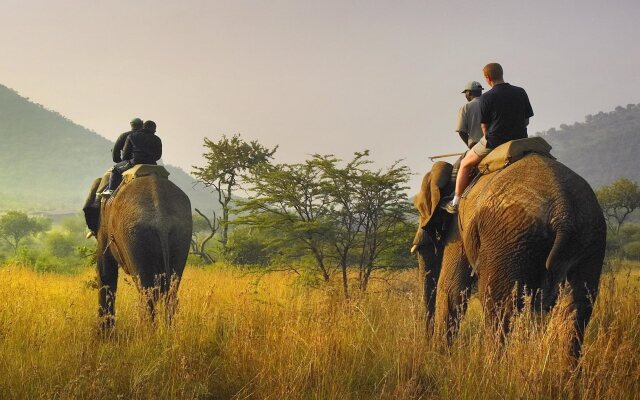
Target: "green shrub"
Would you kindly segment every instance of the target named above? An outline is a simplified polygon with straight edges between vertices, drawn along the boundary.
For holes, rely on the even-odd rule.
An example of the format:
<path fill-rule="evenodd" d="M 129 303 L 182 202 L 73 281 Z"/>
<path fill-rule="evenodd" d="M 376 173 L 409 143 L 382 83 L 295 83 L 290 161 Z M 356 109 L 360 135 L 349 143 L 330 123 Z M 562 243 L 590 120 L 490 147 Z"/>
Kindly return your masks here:
<path fill-rule="evenodd" d="M 200 267 L 206 265 L 207 265 L 200 256 L 199 256 L 195 254 L 189 254 L 187 258 L 187 265 Z"/>
<path fill-rule="evenodd" d="M 45 235 L 43 239 L 45 248 L 48 253 L 56 257 L 67 257 L 72 256 L 75 252 L 76 245 L 75 241 L 71 238 L 69 234 L 54 230 L 49 232 Z"/>
<path fill-rule="evenodd" d="M 33 249 L 21 246 L 13 256 L 8 258 L 7 262 L 10 263 L 25 267 L 32 267 L 35 263 L 37 255 Z"/>
<path fill-rule="evenodd" d="M 228 262 L 238 265 L 254 265 L 265 266 L 269 264 L 273 255 L 275 254 L 276 250 L 270 246 L 269 239 L 271 238 L 260 230 L 255 228 L 240 227 L 235 229 L 231 232 L 227 246 L 227 252 L 225 257 Z"/>
<path fill-rule="evenodd" d="M 65 268 L 63 262 L 57 257 L 44 254 L 40 254 L 37 258 L 35 262 L 32 267 L 36 272 L 44 273 L 55 272 L 62 272 Z"/>
<path fill-rule="evenodd" d="M 640 241 L 635 241 L 625 244 L 622 248 L 622 250 L 625 256 L 629 258 L 636 259 L 640 259 Z"/>

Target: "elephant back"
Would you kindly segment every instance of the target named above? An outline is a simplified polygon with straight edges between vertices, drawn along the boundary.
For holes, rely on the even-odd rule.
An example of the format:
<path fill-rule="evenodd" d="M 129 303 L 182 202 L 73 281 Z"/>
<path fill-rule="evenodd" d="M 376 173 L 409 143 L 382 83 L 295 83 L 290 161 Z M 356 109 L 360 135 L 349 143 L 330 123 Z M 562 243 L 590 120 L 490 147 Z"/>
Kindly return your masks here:
<path fill-rule="evenodd" d="M 552 146 L 541 137 L 534 137 L 530 138 L 520 139 L 510 141 L 499 146 L 493 150 L 479 163 L 478 168 L 479 173 L 483 175 L 491 173 L 503 169 L 521 159 L 528 154 L 534 153 L 555 159 L 550 153 Z"/>
<path fill-rule="evenodd" d="M 160 165 L 142 164 L 138 164 L 126 171 L 122 175 L 123 179 L 122 183 L 125 184 L 135 179 L 140 177 L 149 176 L 153 175 L 161 179 L 168 179 L 170 174 L 165 167 Z"/>

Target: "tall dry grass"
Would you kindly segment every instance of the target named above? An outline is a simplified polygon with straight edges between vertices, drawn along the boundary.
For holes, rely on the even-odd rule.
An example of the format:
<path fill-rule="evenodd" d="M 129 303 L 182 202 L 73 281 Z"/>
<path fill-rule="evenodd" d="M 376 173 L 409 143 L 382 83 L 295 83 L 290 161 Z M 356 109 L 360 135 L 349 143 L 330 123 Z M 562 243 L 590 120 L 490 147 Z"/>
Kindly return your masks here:
<path fill-rule="evenodd" d="M 369 293 L 346 302 L 337 286 L 314 289 L 297 284 L 294 274 L 278 273 L 259 279 L 227 266 L 209 270 L 188 268 L 180 292 L 180 308 L 172 327 L 161 324 L 154 328 L 145 321 L 135 288 L 121 276 L 117 305 L 117 329 L 111 340 L 99 339 L 95 333 L 97 294 L 90 284 L 93 274 L 90 270 L 79 276 L 40 275 L 19 267 L 0 267 L 0 398 L 109 399 L 149 398 L 248 399 L 345 399 L 378 398 L 398 399 L 595 398 L 636 398 L 640 389 L 640 265 L 616 263 L 613 272 L 604 275 L 594 317 L 589 327 L 580 368 L 574 369 L 565 355 L 566 330 L 560 309 L 547 317 L 524 314 L 514 320 L 513 331 L 504 347 L 485 328 L 477 299 L 473 301 L 457 340 L 447 349 L 425 335 L 423 307 L 414 285 L 415 271 L 404 272 L 388 283 L 374 283 Z"/>

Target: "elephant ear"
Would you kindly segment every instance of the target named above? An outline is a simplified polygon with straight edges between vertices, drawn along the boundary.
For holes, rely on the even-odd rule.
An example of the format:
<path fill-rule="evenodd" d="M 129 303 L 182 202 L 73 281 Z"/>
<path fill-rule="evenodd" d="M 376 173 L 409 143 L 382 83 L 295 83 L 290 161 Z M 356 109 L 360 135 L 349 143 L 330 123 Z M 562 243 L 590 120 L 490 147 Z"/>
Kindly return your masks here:
<path fill-rule="evenodd" d="M 419 211 L 421 216 L 420 224 L 425 229 L 433 216 L 437 213 L 439 204 L 449 184 L 452 170 L 452 165 L 441 161 L 434 164 L 430 172 L 425 175 L 423 179 L 420 191 L 414 200 L 414 204 Z"/>

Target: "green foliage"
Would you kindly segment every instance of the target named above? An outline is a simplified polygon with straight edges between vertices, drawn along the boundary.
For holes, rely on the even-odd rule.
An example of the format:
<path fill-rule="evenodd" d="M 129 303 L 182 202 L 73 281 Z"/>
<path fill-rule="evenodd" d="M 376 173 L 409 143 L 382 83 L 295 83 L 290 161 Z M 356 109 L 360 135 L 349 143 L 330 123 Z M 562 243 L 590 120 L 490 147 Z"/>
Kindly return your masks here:
<path fill-rule="evenodd" d="M 323 181 L 323 189 L 327 193 L 330 206 L 329 219 L 334 227 L 333 237 L 331 243 L 338 255 L 343 273 L 344 294 L 348 294 L 346 269 L 350 263 L 355 263 L 359 270 L 359 285 L 362 290 L 366 289 L 372 272 L 376 269 L 392 266 L 381 264 L 385 262 L 397 262 L 391 254 L 397 251 L 398 237 L 403 237 L 407 242 L 411 235 L 405 235 L 407 224 L 406 217 L 414 212 L 405 193 L 408 188 L 406 184 L 410 173 L 409 169 L 397 162 L 383 170 L 374 170 L 367 168 L 372 162 L 368 159 L 369 151 L 355 153 L 353 159 L 346 163 L 332 156 L 314 156 L 314 160 L 321 166 Z M 408 242 L 402 246 L 406 250 Z"/>
<path fill-rule="evenodd" d="M 238 265 L 245 265 L 266 266 L 272 263 L 274 257 L 278 254 L 280 245 L 274 238 L 277 232 L 268 232 L 257 227 L 245 227 L 241 226 L 232 230 L 229 237 L 229 241 L 225 258 L 228 262 Z"/>
<path fill-rule="evenodd" d="M 30 232 L 28 236 L 24 236 L 19 240 L 17 250 L 13 240 L 8 241 L 12 255 L 6 258 L 5 262 L 33 269 L 35 271 L 45 273 L 61 273 L 68 274 L 78 272 L 81 267 L 95 263 L 95 241 L 88 242 L 84 237 L 84 224 L 79 223 L 80 216 L 75 216 L 63 219 L 58 225 L 51 227 L 51 220 L 40 217 L 30 217 L 23 213 L 17 212 L 9 212 L 3 216 L 5 222 L 10 221 L 11 223 L 4 224 L 5 229 L 9 227 L 20 228 L 19 233 Z M 35 232 L 39 232 L 37 236 L 33 237 Z M 25 230 L 26 225 L 31 230 Z"/>
<path fill-rule="evenodd" d="M 313 258 L 318 272 L 328 281 L 332 269 L 339 268 L 342 272 L 344 293 L 348 296 L 347 268 L 354 266 L 359 269 L 359 286 L 364 291 L 372 273 L 375 269 L 401 266 L 409 258 L 396 256 L 402 251 L 406 253 L 412 235 L 408 229 L 407 218 L 413 211 L 405 193 L 409 172 L 408 168 L 397 163 L 383 170 L 370 169 L 369 152 L 365 151 L 354 155 L 353 159 L 345 163 L 331 155 L 315 155 L 304 163 L 294 164 L 265 165 L 254 170 L 254 174 L 248 179 L 253 196 L 249 199 L 240 201 L 240 211 L 244 214 L 235 221 L 239 224 L 247 224 L 265 230 L 277 232 L 271 242 L 280 244 L 279 259 L 288 254 L 299 259 L 305 256 Z"/>
<path fill-rule="evenodd" d="M 619 232 L 622 225 L 630 214 L 636 209 L 640 207 L 640 189 L 636 183 L 626 178 L 620 178 L 609 185 L 599 188 L 596 192 L 597 197 L 604 214 L 605 218 L 610 229 L 617 233 Z"/>
<path fill-rule="evenodd" d="M 609 257 L 626 259 L 640 259 L 640 223 L 625 223 L 617 234 L 610 234 L 607 238 L 607 254 Z"/>
<path fill-rule="evenodd" d="M 253 175 L 248 178 L 253 196 L 246 200 L 239 201 L 239 211 L 245 213 L 235 221 L 240 224 L 247 224 L 268 230 L 276 230 L 280 233 L 278 240 L 303 249 L 315 258 L 318 270 L 323 276 L 325 280 L 329 280 L 329 268 L 325 265 L 326 253 L 333 228 L 328 218 L 329 208 L 329 198 L 323 187 L 321 167 L 315 161 L 309 160 L 301 164 L 264 165 L 255 169 Z"/>
<path fill-rule="evenodd" d="M 630 242 L 626 244 L 622 247 L 623 254 L 628 258 L 635 259 L 637 260 L 640 259 L 640 241 L 636 240 L 637 241 Z"/>
<path fill-rule="evenodd" d="M 207 164 L 203 167 L 194 166 L 194 176 L 207 187 L 214 188 L 218 203 L 222 208 L 222 213 L 218 222 L 222 228 L 220 241 L 225 252 L 228 240 L 229 218 L 233 191 L 238 188 L 244 175 L 263 164 L 269 163 L 278 148 L 269 149 L 255 141 L 246 142 L 237 134 L 229 138 L 224 135 L 219 141 L 214 142 L 207 138 L 203 139 L 206 151 L 203 155 Z"/>
<path fill-rule="evenodd" d="M 68 233 L 57 231 L 48 232 L 43 239 L 46 251 L 53 256 L 62 258 L 63 257 L 68 257 L 74 255 L 76 247 L 76 242 L 72 239 Z"/>
<path fill-rule="evenodd" d="M 51 220 L 40 217 L 29 217 L 26 213 L 19 211 L 10 211 L 0 217 L 0 237 L 8 243 L 14 250 L 17 253 L 21 241 L 26 238 L 37 233 L 45 231 L 51 227 Z"/>

